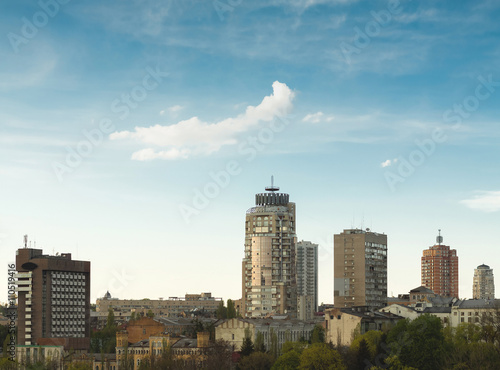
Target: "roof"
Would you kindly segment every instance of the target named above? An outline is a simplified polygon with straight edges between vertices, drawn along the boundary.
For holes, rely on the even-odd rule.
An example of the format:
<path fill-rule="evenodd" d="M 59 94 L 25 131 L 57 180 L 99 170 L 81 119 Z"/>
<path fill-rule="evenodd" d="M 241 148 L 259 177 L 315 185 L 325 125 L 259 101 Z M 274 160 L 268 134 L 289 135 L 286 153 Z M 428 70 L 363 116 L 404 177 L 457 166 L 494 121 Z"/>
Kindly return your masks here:
<path fill-rule="evenodd" d="M 415 288 L 411 290 L 410 289 L 410 293 L 421 293 L 430 294 L 434 294 L 434 292 L 430 289 L 426 287 L 422 286 Z"/>
<path fill-rule="evenodd" d="M 197 339 L 189 338 L 182 338 L 172 345 L 172 348 L 197 348 Z"/>
<path fill-rule="evenodd" d="M 145 339 L 138 342 L 134 343 L 129 347 L 149 347 L 149 339 Z"/>
<path fill-rule="evenodd" d="M 500 299 L 489 300 L 485 299 L 470 299 L 468 300 L 464 300 L 462 301 L 457 305 L 459 309 L 477 309 L 496 308 L 500 308 Z"/>
<path fill-rule="evenodd" d="M 427 307 L 421 312 L 424 313 L 433 313 L 431 314 L 440 313 L 451 313 L 451 307 Z"/>

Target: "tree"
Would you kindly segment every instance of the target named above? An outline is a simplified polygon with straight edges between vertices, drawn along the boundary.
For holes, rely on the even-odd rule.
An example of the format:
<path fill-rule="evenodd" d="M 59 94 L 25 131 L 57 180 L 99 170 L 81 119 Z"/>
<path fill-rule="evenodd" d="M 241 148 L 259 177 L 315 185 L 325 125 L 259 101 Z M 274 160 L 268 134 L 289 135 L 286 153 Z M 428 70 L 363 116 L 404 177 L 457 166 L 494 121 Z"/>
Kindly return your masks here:
<path fill-rule="evenodd" d="M 241 357 L 243 357 L 248 356 L 254 352 L 254 346 L 252 342 L 250 329 L 247 327 L 245 330 L 245 335 L 241 348 L 240 353 L 241 351 Z"/>
<path fill-rule="evenodd" d="M 211 370 L 230 369 L 232 362 L 232 352 L 231 345 L 226 341 L 220 339 L 215 341 L 213 345 L 207 353 L 206 359 L 204 362 L 204 368 Z"/>
<path fill-rule="evenodd" d="M 254 345 L 254 350 L 260 352 L 266 352 L 266 349 L 264 340 L 264 336 L 262 332 L 257 332 L 256 339 Z"/>
<path fill-rule="evenodd" d="M 133 321 L 136 320 L 136 312 L 134 311 L 132 311 L 129 321 Z"/>
<path fill-rule="evenodd" d="M 248 356 L 242 357 L 238 364 L 238 368 L 241 370 L 270 370 L 273 364 L 273 359 L 271 355 L 266 353 L 258 352 L 254 352 Z"/>
<path fill-rule="evenodd" d="M 325 329 L 320 325 L 316 325 L 311 332 L 310 342 L 311 344 L 316 343 L 324 343 L 325 341 Z"/>
<path fill-rule="evenodd" d="M 236 318 L 236 311 L 234 303 L 231 299 L 228 299 L 227 302 L 227 318 L 229 319 Z"/>
<path fill-rule="evenodd" d="M 227 309 L 224 305 L 224 301 L 222 299 L 216 311 L 216 317 L 219 319 L 226 319 L 227 317 Z"/>
<path fill-rule="evenodd" d="M 322 370 L 326 369 L 330 370 L 337 369 L 345 370 L 345 367 L 342 361 L 342 359 L 339 353 L 328 345 L 324 343 L 315 343 L 310 346 L 303 351 L 300 357 L 300 362 L 299 369 L 304 370 Z"/>
<path fill-rule="evenodd" d="M 356 361 L 354 369 L 359 370 L 364 370 L 367 365 L 367 361 L 369 364 L 371 360 L 373 358 L 372 356 L 366 340 L 364 338 L 359 341 L 358 349 L 357 347 L 355 359 L 356 357 Z"/>
<path fill-rule="evenodd" d="M 419 370 L 415 368 L 402 365 L 399 359 L 396 355 L 392 355 L 394 356 L 390 356 L 385 359 L 385 366 L 381 367 L 377 367 L 375 366 L 370 368 L 370 370 Z"/>
<path fill-rule="evenodd" d="M 282 354 L 275 362 L 272 368 L 272 370 L 297 370 L 300 365 L 300 355 L 298 352 L 294 351 L 289 351 L 289 352 Z"/>
<path fill-rule="evenodd" d="M 380 349 L 380 344 L 382 343 L 382 339 L 385 335 L 380 331 L 370 330 L 363 334 L 364 335 L 359 335 L 355 338 L 351 344 L 350 348 L 353 352 L 357 354 L 359 352 L 359 348 L 361 341 L 365 341 L 365 345 L 366 345 L 369 351 L 368 356 L 364 359 L 371 359 L 375 358 L 378 353 Z"/>
<path fill-rule="evenodd" d="M 155 316 L 152 310 L 151 309 L 149 310 L 148 311 L 146 315 L 147 317 L 152 318 Z"/>
<path fill-rule="evenodd" d="M 391 349 L 391 355 L 396 355 L 404 366 L 414 367 L 423 370 L 429 369 L 430 370 L 441 368 L 445 352 L 445 344 L 441 320 L 437 317 L 427 314 L 425 314 L 410 322 L 408 319 L 402 320 L 393 328 L 389 331 L 387 339 L 389 345 Z"/>
<path fill-rule="evenodd" d="M 275 329 L 271 328 L 270 333 L 270 349 L 269 351 L 270 353 L 273 357 L 273 359 L 277 359 L 279 354 L 278 351 L 279 351 L 278 346 L 278 340 L 277 335 L 274 330 Z"/>

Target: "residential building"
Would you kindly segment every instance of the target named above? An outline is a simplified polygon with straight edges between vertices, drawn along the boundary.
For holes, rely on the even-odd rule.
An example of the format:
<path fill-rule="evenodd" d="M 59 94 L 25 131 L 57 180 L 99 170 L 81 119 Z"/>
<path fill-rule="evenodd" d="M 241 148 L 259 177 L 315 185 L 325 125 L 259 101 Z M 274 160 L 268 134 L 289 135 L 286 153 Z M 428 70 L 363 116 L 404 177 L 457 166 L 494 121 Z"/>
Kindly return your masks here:
<path fill-rule="evenodd" d="M 87 351 L 90 347 L 90 262 L 84 261 L 72 260 L 70 252 L 54 256 L 44 255 L 41 249 L 22 248 L 17 250 L 16 258 L 18 306 L 18 345 L 27 346 L 39 345 L 44 346 L 63 346 L 64 350 Z"/>
<path fill-rule="evenodd" d="M 495 299 L 495 294 L 494 279 L 493 270 L 488 266 L 483 264 L 474 269 L 473 290 L 473 299 Z"/>
<path fill-rule="evenodd" d="M 423 251 L 423 255 L 421 258 L 421 285 L 430 289 L 437 295 L 448 297 L 459 297 L 458 258 L 456 250 L 442 244 L 443 240 L 439 229 L 439 234 L 435 241 L 438 243 Z"/>
<path fill-rule="evenodd" d="M 389 329 L 394 326 L 397 322 L 404 318 L 389 312 L 384 312 L 370 311 L 368 307 L 351 307 L 349 308 L 336 308 L 330 309 L 325 312 L 325 330 L 326 342 L 330 342 L 337 346 L 350 346 L 356 334 L 363 334 L 370 330 L 378 330 Z"/>
<path fill-rule="evenodd" d="M 334 235 L 334 307 L 343 307 L 366 306 L 372 309 L 385 307 L 387 299 L 387 235 L 359 229 L 346 229 L 342 233 Z"/>
<path fill-rule="evenodd" d="M 301 320 L 308 320 L 313 318 L 314 314 L 318 309 L 318 245 L 314 244 L 309 241 L 301 241 L 296 244 L 296 265 L 297 287 L 297 304 L 298 318 Z"/>
<path fill-rule="evenodd" d="M 245 254 L 242 263 L 242 310 L 245 317 L 262 317 L 272 314 L 286 314 L 292 317 L 297 317 L 297 295 L 295 246 L 296 242 L 296 232 L 295 203 L 289 202 L 289 195 L 284 193 L 278 193 L 279 188 L 272 185 L 266 188 L 267 193 L 255 194 L 256 206 L 247 210 L 245 221 Z"/>
<path fill-rule="evenodd" d="M 453 327 L 457 327 L 460 323 L 474 323 L 483 325 L 488 324 L 497 327 L 500 319 L 500 299 L 471 299 L 469 300 L 459 300 L 451 307 L 451 323 Z"/>

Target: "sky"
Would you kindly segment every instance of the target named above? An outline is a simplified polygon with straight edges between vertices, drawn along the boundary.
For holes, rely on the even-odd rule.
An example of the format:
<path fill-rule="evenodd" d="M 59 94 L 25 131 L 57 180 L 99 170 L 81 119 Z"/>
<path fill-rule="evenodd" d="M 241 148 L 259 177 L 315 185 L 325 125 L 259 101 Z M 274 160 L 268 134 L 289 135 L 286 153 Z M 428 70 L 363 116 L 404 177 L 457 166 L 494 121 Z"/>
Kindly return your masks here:
<path fill-rule="evenodd" d="M 187 293 L 211 292 L 215 297 L 241 299 L 241 261 L 244 254 L 244 215 L 274 176 L 274 183 L 296 203 L 297 238 L 319 244 L 319 302 L 333 303 L 333 235 L 349 228 L 366 228 L 388 235 L 388 294 L 396 296 L 420 285 L 420 259 L 423 250 L 434 244 L 439 228 L 446 244 L 458 251 L 460 298 L 471 298 L 474 268 L 484 262 L 494 269 L 496 284 L 500 288 L 500 252 L 497 234 L 500 217 L 500 127 L 500 3 L 494 0 L 468 1 L 229 0 L 111 1 L 2 1 L 0 18 L 0 254 L 5 278 L 0 280 L 0 303 L 7 301 L 7 268 L 27 233 L 30 246 L 43 249 L 45 253 L 72 253 L 73 258 L 91 261 L 91 301 L 108 291 L 116 298 L 182 297 Z"/>

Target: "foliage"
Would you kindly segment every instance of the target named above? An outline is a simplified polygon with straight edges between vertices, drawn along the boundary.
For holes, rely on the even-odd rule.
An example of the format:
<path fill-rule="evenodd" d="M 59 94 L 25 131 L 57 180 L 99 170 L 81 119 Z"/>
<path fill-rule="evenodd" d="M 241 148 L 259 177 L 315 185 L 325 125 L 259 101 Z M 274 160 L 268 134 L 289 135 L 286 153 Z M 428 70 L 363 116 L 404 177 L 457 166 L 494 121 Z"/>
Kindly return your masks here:
<path fill-rule="evenodd" d="M 445 351 L 445 344 L 441 320 L 437 317 L 431 315 L 425 314 L 410 322 L 408 319 L 399 321 L 398 324 L 389 331 L 387 338 L 388 343 L 391 349 L 391 355 L 396 355 L 404 366 L 408 366 L 415 367 L 421 370 L 441 368 Z"/>
<path fill-rule="evenodd" d="M 247 327 L 245 330 L 245 335 L 241 348 L 240 353 L 241 351 L 241 357 L 243 357 L 248 356 L 254 352 L 254 346 L 252 342 L 250 329 Z"/>
<path fill-rule="evenodd" d="M 273 364 L 273 358 L 270 354 L 259 352 L 254 352 L 248 356 L 242 357 L 238 364 L 238 368 L 241 370 L 270 370 Z"/>
<path fill-rule="evenodd" d="M 283 348 L 283 353 L 275 362 L 271 370 L 295 370 L 299 368 L 300 362 L 300 352 L 295 349 L 296 348 L 292 348 L 286 351 Z M 285 343 L 284 347 L 287 344 Z"/>
<path fill-rule="evenodd" d="M 269 352 L 273 357 L 273 359 L 277 359 L 279 354 L 278 353 L 278 338 L 273 328 L 271 328 L 270 333 L 270 347 Z"/>
<path fill-rule="evenodd" d="M 219 319 L 226 319 L 227 317 L 227 309 L 224 305 L 224 301 L 222 299 L 216 311 L 216 317 Z"/>
<path fill-rule="evenodd" d="M 363 334 L 364 335 L 359 335 L 355 338 L 351 344 L 350 348 L 353 352 L 357 353 L 359 352 L 360 342 L 364 341 L 369 351 L 367 358 L 372 359 L 377 355 L 378 349 L 384 335 L 381 331 L 370 330 Z"/>
<path fill-rule="evenodd" d="M 264 340 L 264 336 L 262 332 L 257 332 L 256 339 L 254 345 L 254 350 L 260 352 L 266 352 L 265 342 Z"/>
<path fill-rule="evenodd" d="M 300 357 L 300 362 L 299 369 L 304 370 L 343 369 L 341 370 L 345 369 L 342 359 L 339 353 L 328 345 L 324 343 L 315 343 L 310 346 L 303 351 Z"/>
<path fill-rule="evenodd" d="M 394 356 L 390 356 L 385 359 L 385 366 L 379 367 L 371 367 L 370 370 L 384 370 L 382 369 L 389 370 L 418 370 L 418 369 L 411 367 L 402 365 L 401 362 L 397 356 L 393 355 Z"/>
<path fill-rule="evenodd" d="M 129 321 L 133 321 L 137 319 L 136 316 L 136 312 L 134 311 L 130 313 L 132 314 L 131 315 Z"/>
<path fill-rule="evenodd" d="M 155 316 L 152 310 L 151 309 L 149 310 L 148 311 L 146 315 L 147 317 L 152 318 Z"/>
<path fill-rule="evenodd" d="M 69 364 L 69 365 L 65 367 L 68 370 L 92 370 L 92 365 L 93 364 L 81 361 L 79 361 L 77 362 L 73 362 Z"/>
<path fill-rule="evenodd" d="M 232 351 L 231 347 L 228 342 L 221 339 L 215 341 L 208 354 L 204 363 L 204 368 L 210 370 L 230 369 L 232 362 Z"/>
<path fill-rule="evenodd" d="M 316 325 L 312 331 L 311 332 L 310 342 L 311 344 L 316 343 L 324 343 L 325 341 L 325 329 L 320 325 Z"/>
<path fill-rule="evenodd" d="M 10 360 L 6 357 L 2 357 L 1 359 L 0 357 L 0 369 L 5 370 L 16 370 L 17 368 L 17 362 L 14 362 Z"/>
<path fill-rule="evenodd" d="M 227 302 L 227 318 L 229 319 L 236 318 L 236 309 L 234 303 L 231 299 L 228 299 Z"/>

